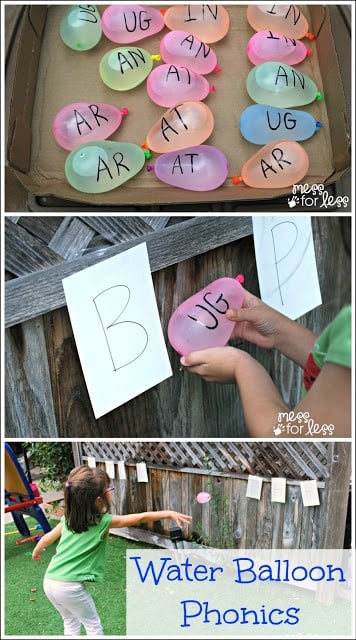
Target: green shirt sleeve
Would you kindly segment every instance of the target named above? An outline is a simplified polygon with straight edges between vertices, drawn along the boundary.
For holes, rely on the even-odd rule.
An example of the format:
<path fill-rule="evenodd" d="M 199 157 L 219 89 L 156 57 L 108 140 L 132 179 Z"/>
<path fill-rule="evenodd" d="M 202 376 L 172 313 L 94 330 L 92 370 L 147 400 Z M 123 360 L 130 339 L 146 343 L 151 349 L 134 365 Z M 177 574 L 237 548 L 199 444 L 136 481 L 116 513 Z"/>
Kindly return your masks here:
<path fill-rule="evenodd" d="M 325 359 L 325 361 L 345 366 L 351 369 L 351 305 L 347 305 L 338 314 L 330 327 L 329 343 Z"/>

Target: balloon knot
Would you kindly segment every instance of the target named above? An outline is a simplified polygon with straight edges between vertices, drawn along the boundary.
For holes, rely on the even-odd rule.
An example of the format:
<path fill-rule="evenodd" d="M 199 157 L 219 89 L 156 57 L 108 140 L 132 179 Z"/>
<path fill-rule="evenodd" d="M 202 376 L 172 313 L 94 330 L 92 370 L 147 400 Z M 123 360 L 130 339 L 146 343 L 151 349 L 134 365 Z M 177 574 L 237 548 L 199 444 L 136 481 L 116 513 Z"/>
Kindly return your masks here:
<path fill-rule="evenodd" d="M 146 171 L 150 171 L 149 172 L 154 170 L 154 165 L 147 165 L 146 169 L 148 170 Z"/>
<path fill-rule="evenodd" d="M 124 107 L 121 112 L 122 115 L 128 115 L 129 111 L 128 108 Z"/>
<path fill-rule="evenodd" d="M 152 155 L 149 149 L 144 149 L 144 154 L 146 159 L 147 159 L 151 158 L 151 154 Z"/>
<path fill-rule="evenodd" d="M 146 142 L 142 144 L 141 147 L 143 149 L 148 149 L 147 143 Z"/>
<path fill-rule="evenodd" d="M 152 60 L 160 61 L 161 59 L 161 55 L 159 54 L 154 54 L 150 56 Z"/>
<path fill-rule="evenodd" d="M 323 94 L 319 92 L 318 92 L 316 96 L 317 101 L 321 101 L 323 98 Z"/>
<path fill-rule="evenodd" d="M 322 123 L 320 121 L 316 121 L 316 129 L 318 129 L 322 128 Z"/>
<path fill-rule="evenodd" d="M 243 180 L 242 176 L 235 176 L 232 178 L 232 182 L 235 184 L 238 184 L 242 182 L 243 182 Z"/>
<path fill-rule="evenodd" d="M 310 56 L 312 55 L 312 51 L 311 49 L 307 49 L 306 54 L 306 56 Z"/>
<path fill-rule="evenodd" d="M 159 10 L 161 11 L 160 12 L 162 16 L 164 16 L 167 10 L 163 8 Z"/>
<path fill-rule="evenodd" d="M 315 39 L 315 35 L 313 34 L 308 32 L 308 33 L 305 34 L 305 37 L 309 39 L 310 40 L 311 40 Z"/>
<path fill-rule="evenodd" d="M 210 86 L 209 89 L 209 91 L 213 92 L 217 91 L 216 90 L 215 86 Z"/>
<path fill-rule="evenodd" d="M 245 279 L 245 278 L 243 274 L 238 274 L 235 279 L 242 285 L 243 283 L 244 285 Z"/>
<path fill-rule="evenodd" d="M 218 65 L 217 64 L 214 70 L 215 72 L 220 73 L 222 70 L 222 68 Z"/>

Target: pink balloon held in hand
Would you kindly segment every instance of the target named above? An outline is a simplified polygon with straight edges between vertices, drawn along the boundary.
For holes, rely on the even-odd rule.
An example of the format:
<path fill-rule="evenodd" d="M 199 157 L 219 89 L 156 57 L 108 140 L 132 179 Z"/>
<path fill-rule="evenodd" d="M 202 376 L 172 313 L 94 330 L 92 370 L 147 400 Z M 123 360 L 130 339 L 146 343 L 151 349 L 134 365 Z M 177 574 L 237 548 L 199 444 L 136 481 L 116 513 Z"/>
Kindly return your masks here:
<path fill-rule="evenodd" d="M 196 497 L 197 502 L 200 504 L 204 504 L 209 502 L 211 498 L 211 495 L 207 492 L 203 491 L 199 493 L 198 493 Z"/>
<path fill-rule="evenodd" d="M 229 340 L 234 328 L 234 322 L 226 318 L 226 313 L 229 308 L 242 308 L 244 294 L 239 275 L 237 278 L 223 277 L 214 281 L 182 303 L 172 315 L 168 324 L 168 339 L 173 348 L 181 355 L 187 355 L 194 351 L 220 346 L 225 346 Z"/>

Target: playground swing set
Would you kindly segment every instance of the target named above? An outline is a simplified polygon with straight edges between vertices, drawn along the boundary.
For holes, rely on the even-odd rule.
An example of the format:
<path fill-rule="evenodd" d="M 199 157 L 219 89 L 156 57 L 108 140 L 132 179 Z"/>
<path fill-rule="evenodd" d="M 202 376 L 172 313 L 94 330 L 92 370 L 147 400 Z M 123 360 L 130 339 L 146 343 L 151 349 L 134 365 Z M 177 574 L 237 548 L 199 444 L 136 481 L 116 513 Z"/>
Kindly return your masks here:
<path fill-rule="evenodd" d="M 24 459 L 26 463 L 26 474 L 23 469 L 12 447 L 5 441 L 5 459 L 4 463 L 5 477 L 5 514 L 10 512 L 18 531 L 24 537 L 17 539 L 16 544 L 20 544 L 26 542 L 39 540 L 43 534 L 50 531 L 51 527 L 43 510 L 40 505 L 44 502 L 36 483 L 32 482 L 30 471 L 26 456 L 26 452 L 24 451 Z M 38 524 L 34 529 L 42 529 L 43 533 L 31 534 L 30 530 L 24 516 L 28 516 L 37 520 Z"/>

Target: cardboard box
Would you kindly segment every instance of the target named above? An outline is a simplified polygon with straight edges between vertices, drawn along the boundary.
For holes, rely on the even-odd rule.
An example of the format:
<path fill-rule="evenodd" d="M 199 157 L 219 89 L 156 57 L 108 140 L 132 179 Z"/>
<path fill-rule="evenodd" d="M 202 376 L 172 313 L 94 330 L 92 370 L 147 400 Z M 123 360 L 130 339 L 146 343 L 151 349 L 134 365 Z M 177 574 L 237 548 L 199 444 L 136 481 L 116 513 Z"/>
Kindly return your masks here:
<path fill-rule="evenodd" d="M 112 140 L 143 144 L 150 128 L 167 110 L 153 103 L 147 95 L 145 82 L 130 91 L 115 91 L 104 85 L 99 75 L 99 62 L 106 52 L 117 46 L 103 35 L 98 45 L 90 51 L 78 52 L 67 47 L 60 38 L 59 27 L 66 5 L 26 5 L 17 29 L 18 47 L 10 93 L 5 99 L 9 109 L 8 124 L 7 163 L 16 178 L 28 192 L 37 196 L 52 196 L 67 201 L 106 207 L 161 204 L 178 204 L 231 201 L 238 203 L 258 201 L 269 200 L 287 196 L 293 189 L 254 189 L 243 184 L 235 185 L 231 177 L 240 175 L 243 164 L 261 148 L 244 140 L 239 130 L 239 117 L 243 110 L 253 102 L 247 93 L 245 81 L 252 65 L 246 54 L 247 42 L 254 32 L 247 22 L 245 4 L 224 4 L 230 16 L 230 29 L 224 39 L 212 45 L 222 71 L 207 75 L 209 82 L 217 88 L 204 100 L 214 114 L 214 131 L 205 143 L 215 146 L 225 153 L 229 164 L 229 176 L 222 186 L 212 191 L 198 192 L 168 186 L 158 180 L 154 173 L 145 169 L 119 188 L 102 194 L 86 194 L 73 189 L 65 179 L 64 166 L 68 152 L 57 145 L 52 133 L 52 123 L 57 112 L 67 104 L 78 101 L 106 102 L 130 110 Z M 339 64 L 331 29 L 329 7 L 324 5 L 298 5 L 308 20 L 311 32 L 317 37 L 308 44 L 313 53 L 297 69 L 313 79 L 325 98 L 300 108 L 311 113 L 323 126 L 312 138 L 302 143 L 309 156 L 309 171 L 303 180 L 303 184 L 333 184 L 347 172 L 351 163 L 349 123 Z M 153 54 L 159 53 L 159 44 L 167 28 L 158 34 L 140 41 L 135 44 Z M 148 164 L 153 164 L 157 154 L 153 154 Z M 98 5 L 101 14 L 107 5 Z"/>

